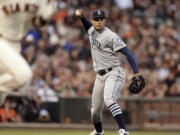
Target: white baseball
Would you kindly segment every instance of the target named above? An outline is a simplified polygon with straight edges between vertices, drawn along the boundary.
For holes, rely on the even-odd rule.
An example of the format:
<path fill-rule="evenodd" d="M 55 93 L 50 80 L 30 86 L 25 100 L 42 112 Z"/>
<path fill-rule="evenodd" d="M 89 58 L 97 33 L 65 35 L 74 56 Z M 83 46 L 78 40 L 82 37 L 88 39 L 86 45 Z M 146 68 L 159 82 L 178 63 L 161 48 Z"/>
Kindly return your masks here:
<path fill-rule="evenodd" d="M 75 13 L 76 16 L 81 16 L 81 14 L 80 10 L 76 10 Z"/>

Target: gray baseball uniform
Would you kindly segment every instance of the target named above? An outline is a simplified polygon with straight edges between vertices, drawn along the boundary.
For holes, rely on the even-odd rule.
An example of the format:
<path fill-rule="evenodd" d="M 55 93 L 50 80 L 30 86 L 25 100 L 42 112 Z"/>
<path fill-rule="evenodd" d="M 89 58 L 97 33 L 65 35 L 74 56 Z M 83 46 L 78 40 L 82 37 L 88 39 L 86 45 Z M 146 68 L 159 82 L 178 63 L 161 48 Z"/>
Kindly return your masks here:
<path fill-rule="evenodd" d="M 121 40 L 117 34 L 113 32 L 109 29 L 106 27 L 102 30 L 99 32 L 94 32 L 94 27 L 91 27 L 88 31 L 89 36 L 91 45 L 91 49 L 93 62 L 93 66 L 95 71 L 97 72 L 100 70 L 109 68 L 114 67 L 120 66 L 121 64 L 117 55 L 116 51 L 126 46 L 126 44 Z"/>
<path fill-rule="evenodd" d="M 94 31 L 94 27 L 92 26 L 88 31 L 89 36 L 91 45 L 91 49 L 94 69 L 97 73 L 96 79 L 93 91 L 92 98 L 92 105 L 91 114 L 92 114 L 94 118 L 93 117 L 94 123 L 96 120 L 99 121 L 102 109 L 104 102 L 107 107 L 108 107 L 114 103 L 115 103 L 120 94 L 120 92 L 124 85 L 126 76 L 125 73 L 122 68 L 121 65 L 119 58 L 117 55 L 116 51 L 126 46 L 126 45 L 120 38 L 116 33 L 112 32 L 109 28 L 105 27 L 100 31 L 96 32 Z M 120 109 L 116 111 L 118 112 L 113 112 L 113 116 L 114 116 L 119 113 L 122 113 Z"/>

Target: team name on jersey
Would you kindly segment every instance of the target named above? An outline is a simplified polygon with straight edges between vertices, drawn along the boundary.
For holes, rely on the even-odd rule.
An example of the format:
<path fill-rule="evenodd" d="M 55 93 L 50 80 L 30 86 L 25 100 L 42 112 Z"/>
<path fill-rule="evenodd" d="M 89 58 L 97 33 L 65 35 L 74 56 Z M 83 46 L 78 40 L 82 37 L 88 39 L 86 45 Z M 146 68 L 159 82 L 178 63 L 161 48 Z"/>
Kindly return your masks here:
<path fill-rule="evenodd" d="M 98 41 L 94 38 L 92 38 L 92 45 L 97 46 L 95 47 L 100 48 L 101 47 L 101 43 L 98 42 L 100 41 Z"/>
<path fill-rule="evenodd" d="M 6 16 L 13 15 L 11 14 L 16 14 L 18 12 L 27 12 L 31 14 L 36 14 L 36 13 L 38 10 L 39 6 L 35 4 L 27 3 L 26 3 L 22 6 L 21 7 L 19 3 L 13 3 L 15 4 L 11 4 L 2 6 L 2 9 Z"/>

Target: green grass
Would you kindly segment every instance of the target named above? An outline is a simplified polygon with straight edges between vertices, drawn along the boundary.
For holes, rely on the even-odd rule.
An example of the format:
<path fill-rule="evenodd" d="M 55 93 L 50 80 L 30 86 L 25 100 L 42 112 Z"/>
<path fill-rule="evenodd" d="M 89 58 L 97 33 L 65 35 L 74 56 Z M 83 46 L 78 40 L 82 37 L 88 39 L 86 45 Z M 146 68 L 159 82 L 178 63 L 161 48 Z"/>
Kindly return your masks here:
<path fill-rule="evenodd" d="M 51 130 L 44 129 L 46 130 L 40 129 L 41 130 L 37 129 L 0 129 L 0 135 L 88 135 L 90 131 L 84 130 L 71 130 L 69 129 L 65 130 L 49 129 Z M 130 134 L 133 135 L 180 135 L 180 132 L 168 132 L 152 131 L 131 131 Z M 105 135 L 118 135 L 117 132 L 118 131 L 105 131 Z"/>

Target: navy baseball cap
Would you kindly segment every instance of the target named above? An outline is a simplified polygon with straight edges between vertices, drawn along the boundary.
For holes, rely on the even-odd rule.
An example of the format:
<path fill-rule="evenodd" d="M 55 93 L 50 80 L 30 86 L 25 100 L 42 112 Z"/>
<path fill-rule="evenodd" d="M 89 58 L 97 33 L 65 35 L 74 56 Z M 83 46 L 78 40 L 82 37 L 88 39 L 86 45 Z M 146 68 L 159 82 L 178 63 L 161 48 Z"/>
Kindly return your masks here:
<path fill-rule="evenodd" d="M 93 20 L 95 18 L 105 18 L 105 11 L 103 10 L 97 10 L 93 12 L 92 16 Z"/>

